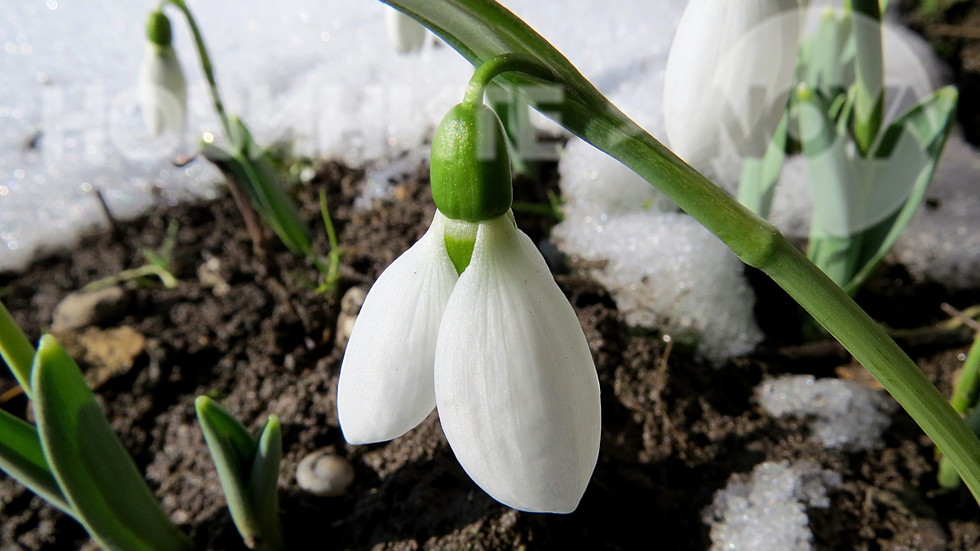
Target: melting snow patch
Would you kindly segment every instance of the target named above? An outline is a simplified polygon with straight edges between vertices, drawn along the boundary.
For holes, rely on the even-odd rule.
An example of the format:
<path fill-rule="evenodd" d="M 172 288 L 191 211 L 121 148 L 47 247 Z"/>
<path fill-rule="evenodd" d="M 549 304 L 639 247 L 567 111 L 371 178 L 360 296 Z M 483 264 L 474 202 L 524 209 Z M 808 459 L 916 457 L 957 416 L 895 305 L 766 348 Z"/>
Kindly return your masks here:
<path fill-rule="evenodd" d="M 704 511 L 703 520 L 711 525 L 712 551 L 807 551 L 812 549 L 813 536 L 808 526 L 807 507 L 825 508 L 831 505 L 826 491 L 841 484 L 841 475 L 836 472 L 822 469 L 810 463 L 766 462 L 756 466 L 750 475 L 738 474 L 732 476 L 726 487 L 716 493 L 712 504 Z"/>
<path fill-rule="evenodd" d="M 826 448 L 853 451 L 874 449 L 881 446 L 880 434 L 890 423 L 890 415 L 896 408 L 895 402 L 883 392 L 874 390 L 856 382 L 830 378 L 815 380 L 813 376 L 800 375 L 782 377 L 766 381 L 758 388 L 758 399 L 763 408 L 774 417 L 797 416 L 809 419 L 812 437 L 822 443 Z"/>

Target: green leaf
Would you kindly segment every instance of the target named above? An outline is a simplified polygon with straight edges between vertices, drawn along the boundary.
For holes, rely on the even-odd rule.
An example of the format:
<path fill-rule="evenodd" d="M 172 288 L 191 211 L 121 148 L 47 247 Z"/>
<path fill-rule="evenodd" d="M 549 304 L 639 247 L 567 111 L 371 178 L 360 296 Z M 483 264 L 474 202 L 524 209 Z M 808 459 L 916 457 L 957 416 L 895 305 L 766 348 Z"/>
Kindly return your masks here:
<path fill-rule="evenodd" d="M 282 455 L 282 436 L 280 424 L 277 416 L 272 415 L 268 419 L 259 436 L 257 448 L 248 482 L 248 491 L 258 523 L 261 528 L 262 547 L 271 550 L 283 549 L 283 544 L 280 527 L 278 488 L 279 467 Z"/>
<path fill-rule="evenodd" d="M 31 368 L 35 352 L 33 347 L 21 328 L 17 324 L 1 301 L 0 304 L 0 355 L 9 368 L 29 399 L 32 395 L 31 378 Z"/>
<path fill-rule="evenodd" d="M 891 249 L 907 226 L 924 198 L 928 185 L 932 178 L 954 121 L 958 94 L 954 87 L 948 85 L 924 99 L 887 128 L 875 153 L 875 159 L 885 159 L 879 162 L 889 163 L 897 174 L 895 178 L 915 178 L 910 190 L 902 205 L 892 215 L 875 226 L 863 241 L 859 260 L 860 268 L 850 281 L 845 284 L 845 289 L 852 294 L 869 277 L 874 269 Z M 889 185 L 886 177 L 882 185 Z"/>
<path fill-rule="evenodd" d="M 59 487 L 45 459 L 38 433 L 32 425 L 1 409 L 0 411 L 0 468 L 44 500 L 70 515 L 74 515 Z"/>
<path fill-rule="evenodd" d="M 92 537 L 105 549 L 116 551 L 173 551 L 193 549 L 190 540 L 173 525 L 142 478 L 131 458 L 112 430 L 74 361 L 49 334 L 40 340 L 32 375 L 35 410 L 41 443 L 50 467 L 69 504 Z"/>
<path fill-rule="evenodd" d="M 297 208 L 276 178 L 275 173 L 266 153 L 255 143 L 244 124 L 236 118 L 232 127 L 234 131 L 232 140 L 236 147 L 230 152 L 214 144 L 202 143 L 200 147 L 203 155 L 244 191 L 253 207 L 262 219 L 276 234 L 279 239 L 291 252 L 313 258 L 314 254 L 309 238 L 309 232 L 300 216 Z"/>
<path fill-rule="evenodd" d="M 848 154 L 846 135 L 842 135 L 834 121 L 830 118 L 828 102 L 816 91 L 800 85 L 792 106 L 799 122 L 802 150 L 806 159 L 811 185 L 813 204 L 812 222 L 807 256 L 833 280 L 841 286 L 848 281 L 856 270 L 857 231 L 852 231 L 861 221 L 863 201 L 854 196 L 860 191 L 862 176 L 860 168 Z"/>
<path fill-rule="evenodd" d="M 855 44 L 851 30 L 853 22 L 850 12 L 828 6 L 821 15 L 820 23 L 815 34 L 804 41 L 800 51 L 800 61 L 797 80 L 818 91 L 827 98 L 842 95 L 854 81 Z"/>
<path fill-rule="evenodd" d="M 786 150 L 788 138 L 788 129 L 789 111 L 783 114 L 763 157 L 759 159 L 749 157 L 744 159 L 738 190 L 738 200 L 744 205 L 761 217 L 768 218 L 772 203 L 775 190 L 786 156 Z"/>
<path fill-rule="evenodd" d="M 199 421 L 217 470 L 233 521 L 248 547 L 255 549 L 281 550 L 282 542 L 279 527 L 277 486 L 279 462 L 281 458 L 281 434 L 277 418 L 271 415 L 257 441 L 236 418 L 207 396 L 199 396 L 195 403 Z"/>
<path fill-rule="evenodd" d="M 232 117 L 232 130 L 237 134 L 236 145 L 233 155 L 240 165 L 243 178 L 241 182 L 245 187 L 257 211 L 266 223 L 274 230 L 281 240 L 292 252 L 309 256 L 313 252 L 309 239 L 309 231 L 299 214 L 298 209 L 277 178 L 271 163 L 265 151 L 255 142 L 247 128 L 239 118 Z"/>

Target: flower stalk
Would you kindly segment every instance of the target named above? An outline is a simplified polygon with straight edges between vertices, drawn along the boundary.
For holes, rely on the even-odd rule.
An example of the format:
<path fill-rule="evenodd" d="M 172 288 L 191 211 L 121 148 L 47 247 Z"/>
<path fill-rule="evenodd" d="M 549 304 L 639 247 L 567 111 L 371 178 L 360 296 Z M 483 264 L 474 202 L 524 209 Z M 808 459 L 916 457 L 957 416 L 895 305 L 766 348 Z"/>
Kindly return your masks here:
<path fill-rule="evenodd" d="M 219 92 L 209 52 L 204 42 L 203 36 L 192 13 L 184 0 L 163 0 L 160 5 L 161 11 L 165 4 L 169 3 L 179 10 L 184 16 L 193 37 L 203 72 L 208 83 L 213 105 L 226 136 L 231 136 L 231 125 Z"/>
<path fill-rule="evenodd" d="M 772 224 L 757 216 L 663 146 L 610 103 L 570 62 L 521 20 L 495 2 L 488 0 L 448 0 L 436 4 L 423 0 L 385 0 L 421 21 L 477 67 L 498 55 L 520 53 L 530 56 L 546 71 L 550 71 L 564 92 L 557 123 L 625 164 L 657 188 L 729 246 L 743 262 L 763 270 L 809 312 L 873 374 L 949 458 L 975 497 L 980 500 L 980 441 L 912 361 L 856 303 L 782 236 Z M 521 75 L 504 75 L 500 83 L 521 94 L 521 85 L 529 80 Z"/>

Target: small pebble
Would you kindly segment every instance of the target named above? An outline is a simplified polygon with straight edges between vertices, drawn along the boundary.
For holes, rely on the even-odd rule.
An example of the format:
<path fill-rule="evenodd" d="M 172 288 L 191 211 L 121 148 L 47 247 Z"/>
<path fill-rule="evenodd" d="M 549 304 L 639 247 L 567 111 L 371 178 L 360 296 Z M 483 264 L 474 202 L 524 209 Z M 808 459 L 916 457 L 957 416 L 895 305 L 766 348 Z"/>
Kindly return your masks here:
<path fill-rule="evenodd" d="M 216 257 L 211 257 L 198 266 L 197 273 L 198 278 L 203 287 L 211 288 L 215 296 L 220 297 L 227 295 L 230 292 L 231 288 L 222 273 L 222 265 L 220 259 Z"/>
<path fill-rule="evenodd" d="M 360 287 L 352 287 L 346 291 L 341 300 L 340 309 L 340 313 L 338 317 L 335 339 L 336 345 L 341 348 L 345 348 L 353 329 L 354 323 L 361 307 L 366 297 L 366 291 Z"/>
<path fill-rule="evenodd" d="M 354 470 L 351 464 L 345 459 L 334 454 L 323 451 L 318 451 L 308 455 L 301 460 L 297 468 L 296 479 L 300 488 L 314 495 L 324 497 L 334 497 L 343 494 L 352 483 L 354 478 Z"/>
<path fill-rule="evenodd" d="M 111 286 L 92 291 L 76 291 L 66 296 L 56 307 L 53 316 L 51 332 L 56 333 L 70 331 L 93 325 L 99 325 L 112 322 L 122 317 L 129 305 L 129 295 L 120 286 Z"/>

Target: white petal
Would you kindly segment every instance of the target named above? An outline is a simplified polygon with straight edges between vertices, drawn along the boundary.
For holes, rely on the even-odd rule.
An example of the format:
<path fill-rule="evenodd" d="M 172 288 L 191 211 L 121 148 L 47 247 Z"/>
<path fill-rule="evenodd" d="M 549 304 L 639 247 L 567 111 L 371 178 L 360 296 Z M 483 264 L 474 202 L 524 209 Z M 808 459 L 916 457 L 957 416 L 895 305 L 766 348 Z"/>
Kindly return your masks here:
<path fill-rule="evenodd" d="M 737 2 L 719 2 L 715 0 L 691 0 L 683 14 L 672 44 L 665 72 L 664 89 L 665 126 L 672 151 L 696 167 L 703 167 L 721 153 L 732 151 L 743 155 L 762 156 L 784 109 L 791 86 L 806 3 L 800 0 L 744 0 Z"/>
<path fill-rule="evenodd" d="M 436 398 L 443 429 L 456 456 L 470 477 L 494 498 L 515 509 L 538 512 L 568 513 L 577 507 L 597 462 L 600 432 L 599 386 L 593 361 L 579 322 L 532 241 L 515 226 L 510 213 L 480 226 L 471 262 L 457 283 L 443 317 L 436 354 Z"/>
<path fill-rule="evenodd" d="M 433 371 L 436 340 L 443 312 L 457 278 L 456 272 L 445 250 L 443 239 L 444 216 L 437 212 L 429 229 L 420 240 L 385 269 L 367 295 L 353 328 L 341 367 L 337 396 L 339 420 L 345 437 L 351 444 L 364 444 L 394 439 L 418 425 L 435 407 Z"/>
<path fill-rule="evenodd" d="M 172 47 L 160 47 L 149 43 L 145 54 L 139 80 L 138 95 L 147 129 L 155 136 L 165 132 L 172 133 L 179 133 L 183 131 L 186 111 L 186 84 L 184 76 Z"/>
<path fill-rule="evenodd" d="M 393 8 L 386 10 L 386 29 L 389 39 L 394 46 L 397 52 L 402 54 L 415 52 L 419 50 L 423 47 L 427 33 L 425 28 L 414 20 Z"/>

